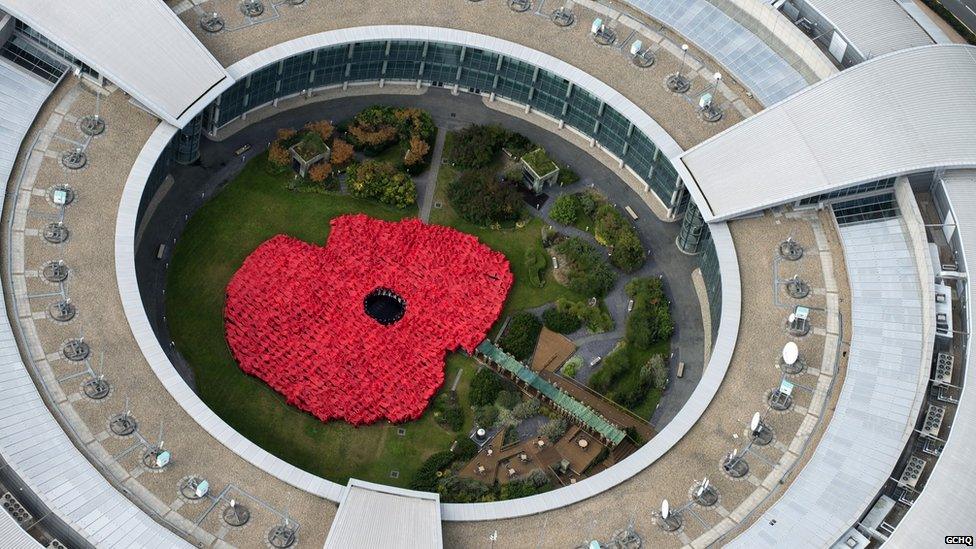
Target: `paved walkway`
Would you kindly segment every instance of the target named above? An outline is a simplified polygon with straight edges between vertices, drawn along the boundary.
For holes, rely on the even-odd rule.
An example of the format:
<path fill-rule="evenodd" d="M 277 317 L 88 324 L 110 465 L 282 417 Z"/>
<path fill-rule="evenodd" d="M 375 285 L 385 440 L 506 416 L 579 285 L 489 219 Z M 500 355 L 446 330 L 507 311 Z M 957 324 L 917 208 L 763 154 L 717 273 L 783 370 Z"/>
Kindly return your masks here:
<path fill-rule="evenodd" d="M 448 130 L 439 127 L 431 157 L 430 167 L 422 174 L 414 179 L 420 199 L 420 209 L 419 214 L 421 219 L 425 222 L 429 222 L 431 212 L 433 205 L 439 171 L 442 161 L 443 151 Z"/>

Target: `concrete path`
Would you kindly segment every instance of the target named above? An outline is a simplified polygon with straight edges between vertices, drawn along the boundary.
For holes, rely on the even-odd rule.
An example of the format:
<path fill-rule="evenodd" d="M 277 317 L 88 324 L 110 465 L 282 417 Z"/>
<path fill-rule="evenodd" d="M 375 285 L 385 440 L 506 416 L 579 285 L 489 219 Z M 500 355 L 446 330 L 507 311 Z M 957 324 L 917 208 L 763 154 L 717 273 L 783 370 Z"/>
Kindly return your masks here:
<path fill-rule="evenodd" d="M 442 163 L 442 159 L 445 142 L 448 131 L 446 128 L 439 128 L 435 141 L 434 148 L 431 156 L 430 167 L 422 174 L 414 179 L 420 199 L 419 201 L 420 209 L 419 214 L 421 219 L 425 222 L 429 222 L 431 212 L 433 205 L 439 169 Z"/>

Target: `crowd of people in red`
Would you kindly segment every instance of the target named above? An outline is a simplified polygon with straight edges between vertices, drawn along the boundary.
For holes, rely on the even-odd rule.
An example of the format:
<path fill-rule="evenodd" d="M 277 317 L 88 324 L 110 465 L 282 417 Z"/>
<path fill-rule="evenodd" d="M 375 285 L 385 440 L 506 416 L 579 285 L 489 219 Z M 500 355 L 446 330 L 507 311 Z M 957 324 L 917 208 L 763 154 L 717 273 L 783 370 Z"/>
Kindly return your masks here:
<path fill-rule="evenodd" d="M 378 220 L 359 214 L 334 218 L 327 245 L 322 247 L 282 235 L 271 238 L 250 254 L 228 284 L 225 311 L 226 337 L 231 350 L 242 370 L 263 380 L 292 404 L 324 421 L 339 419 L 359 426 L 383 419 L 398 423 L 419 418 L 444 380 L 445 353 L 461 348 L 472 353 L 500 314 L 513 279 L 508 260 L 471 236 L 444 226 L 428 225 L 415 218 L 395 223 Z M 405 313 L 399 321 L 385 326 L 366 314 L 363 298 L 377 288 L 390 288 L 405 301 Z"/>

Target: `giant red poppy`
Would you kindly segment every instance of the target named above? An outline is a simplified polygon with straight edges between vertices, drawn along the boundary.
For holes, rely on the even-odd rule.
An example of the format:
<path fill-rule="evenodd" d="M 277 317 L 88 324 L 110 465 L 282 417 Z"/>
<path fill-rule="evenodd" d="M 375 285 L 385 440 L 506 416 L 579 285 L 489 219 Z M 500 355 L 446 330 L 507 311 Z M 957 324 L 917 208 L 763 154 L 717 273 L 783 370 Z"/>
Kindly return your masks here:
<path fill-rule="evenodd" d="M 261 379 L 294 405 L 325 421 L 338 418 L 354 424 L 368 424 L 384 418 L 396 423 L 419 418 L 444 380 L 444 354 L 460 348 L 470 352 L 481 342 L 500 313 L 513 280 L 507 259 L 465 233 L 413 219 L 389 223 L 358 214 L 334 218 L 327 245 L 322 247 L 279 234 L 260 245 L 245 260 L 228 285 L 225 312 L 226 337 L 231 350 L 242 370 Z M 384 324 L 366 313 L 365 298 L 381 294 L 386 303 L 403 309 Z"/>

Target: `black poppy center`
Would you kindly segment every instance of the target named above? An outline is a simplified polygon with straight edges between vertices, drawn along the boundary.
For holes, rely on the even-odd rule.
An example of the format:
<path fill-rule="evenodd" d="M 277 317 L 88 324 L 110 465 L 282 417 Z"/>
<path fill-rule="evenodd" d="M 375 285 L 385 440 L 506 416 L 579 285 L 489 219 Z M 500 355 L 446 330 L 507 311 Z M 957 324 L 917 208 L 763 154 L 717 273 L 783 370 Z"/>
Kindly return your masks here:
<path fill-rule="evenodd" d="M 393 291 L 387 288 L 380 287 L 375 289 L 366 296 L 364 300 L 364 306 L 366 314 L 378 322 L 383 325 L 390 325 L 395 323 L 401 319 L 405 314 L 406 304 L 405 300 Z"/>

